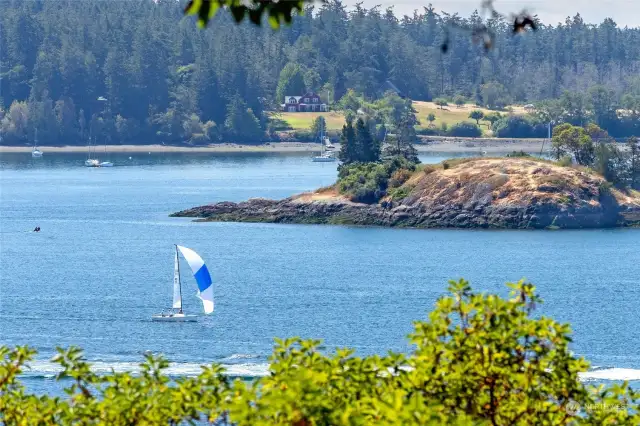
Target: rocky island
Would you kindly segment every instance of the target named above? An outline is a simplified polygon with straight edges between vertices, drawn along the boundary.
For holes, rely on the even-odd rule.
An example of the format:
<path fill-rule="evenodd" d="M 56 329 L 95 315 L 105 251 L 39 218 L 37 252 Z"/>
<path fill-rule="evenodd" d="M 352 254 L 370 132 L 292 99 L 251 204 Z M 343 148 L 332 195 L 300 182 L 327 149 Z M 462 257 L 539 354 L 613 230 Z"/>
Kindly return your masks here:
<path fill-rule="evenodd" d="M 477 158 L 458 160 L 449 160 L 437 165 L 421 165 L 394 186 L 391 182 L 381 197 L 373 202 L 358 202 L 342 191 L 339 184 L 312 192 L 299 194 L 282 200 L 254 199 L 239 203 L 225 202 L 197 207 L 175 213 L 173 217 L 193 217 L 200 221 L 223 221 L 313 224 L 340 224 L 395 227 L 436 228 L 556 229 L 603 228 L 640 225 L 640 192 L 618 190 L 602 177 L 585 168 L 564 167 L 549 161 L 529 158 Z"/>

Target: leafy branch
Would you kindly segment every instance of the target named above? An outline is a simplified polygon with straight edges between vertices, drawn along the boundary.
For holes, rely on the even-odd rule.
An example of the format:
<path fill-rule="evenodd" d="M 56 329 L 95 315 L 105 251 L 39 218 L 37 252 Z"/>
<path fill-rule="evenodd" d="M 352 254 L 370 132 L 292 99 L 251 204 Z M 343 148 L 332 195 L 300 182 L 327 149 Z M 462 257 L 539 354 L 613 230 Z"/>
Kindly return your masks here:
<path fill-rule="evenodd" d="M 183 12 L 188 15 L 197 15 L 198 19 L 198 25 L 205 28 L 221 7 L 229 10 L 237 23 L 241 22 L 248 17 L 249 21 L 256 25 L 260 26 L 263 14 L 268 16 L 268 21 L 273 28 L 279 28 L 282 23 L 290 24 L 291 23 L 294 12 L 303 13 L 304 3 L 312 3 L 314 0 L 251 0 L 247 1 L 237 0 L 190 0 Z"/>
<path fill-rule="evenodd" d="M 204 29 L 220 8 L 228 9 L 238 24 L 248 17 L 249 21 L 258 26 L 261 25 L 263 15 L 267 15 L 269 23 L 274 29 L 280 27 L 282 23 L 291 24 L 294 12 L 303 13 L 305 3 L 313 3 L 315 0 L 250 0 L 246 1 L 238 0 L 190 0 L 183 12 L 188 15 L 198 15 L 198 25 Z M 495 39 L 495 32 L 484 23 L 480 24 L 467 25 L 459 22 L 449 22 L 445 28 L 445 37 L 441 47 L 443 53 L 447 52 L 451 43 L 450 38 L 452 29 L 460 30 L 470 34 L 474 42 L 481 43 L 488 52 L 494 45 Z M 536 30 L 537 26 L 534 18 L 524 10 L 508 19 L 505 15 L 498 12 L 493 5 L 493 0 L 482 0 L 481 9 L 485 14 L 489 14 L 494 19 L 501 18 L 512 21 L 512 33 L 516 34 L 527 31 L 527 29 Z"/>

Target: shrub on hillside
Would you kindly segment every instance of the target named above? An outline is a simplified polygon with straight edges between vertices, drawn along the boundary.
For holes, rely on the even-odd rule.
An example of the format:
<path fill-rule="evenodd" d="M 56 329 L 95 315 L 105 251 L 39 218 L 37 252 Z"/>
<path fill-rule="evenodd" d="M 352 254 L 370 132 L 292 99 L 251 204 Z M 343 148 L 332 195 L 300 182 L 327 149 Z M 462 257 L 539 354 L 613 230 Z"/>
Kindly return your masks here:
<path fill-rule="evenodd" d="M 418 127 L 420 128 L 416 128 L 416 133 L 417 135 L 428 136 L 439 136 L 443 134 L 441 130 L 436 128 L 430 127 Z"/>
<path fill-rule="evenodd" d="M 394 177 L 394 185 L 398 185 L 398 183 L 402 178 L 408 179 L 417 165 L 400 156 L 396 156 L 382 163 L 354 163 L 346 165 L 340 165 L 338 171 L 338 186 L 339 192 L 349 197 L 351 201 L 372 204 L 377 202 L 386 195 L 390 183 L 390 179 Z"/>
<path fill-rule="evenodd" d="M 376 202 L 385 195 L 389 176 L 387 167 L 379 163 L 353 163 L 348 165 L 340 165 L 339 172 L 338 187 L 340 192 L 350 197 L 351 201 L 371 204 Z"/>
<path fill-rule="evenodd" d="M 403 184 L 411 177 L 413 173 L 406 169 L 399 169 L 394 172 L 391 176 L 388 183 L 388 188 L 398 188 Z"/>
<path fill-rule="evenodd" d="M 290 124 L 290 123 L 280 118 L 276 117 L 270 117 L 268 123 L 267 131 L 278 131 L 293 130 L 293 128 Z"/>
<path fill-rule="evenodd" d="M 573 162 L 573 161 L 572 157 L 568 155 L 564 155 L 558 160 L 558 164 L 561 166 L 566 167 L 572 166 Z"/>
<path fill-rule="evenodd" d="M 519 151 L 513 151 L 510 153 L 506 154 L 506 157 L 513 158 L 524 158 L 531 157 L 531 155 L 521 150 Z"/>
<path fill-rule="evenodd" d="M 453 125 L 449 128 L 447 133 L 449 136 L 462 137 L 479 137 L 483 134 L 481 130 L 476 124 L 467 122 L 460 122 Z"/>
<path fill-rule="evenodd" d="M 503 117 L 493 123 L 492 128 L 494 136 L 502 138 L 542 138 L 547 136 L 547 128 L 544 124 L 537 122 L 530 118 L 517 115 L 509 115 L 504 117 Z"/>
<path fill-rule="evenodd" d="M 296 130 L 292 133 L 293 136 L 293 140 L 301 142 L 313 142 L 315 139 L 315 135 L 312 131 L 308 130 Z"/>

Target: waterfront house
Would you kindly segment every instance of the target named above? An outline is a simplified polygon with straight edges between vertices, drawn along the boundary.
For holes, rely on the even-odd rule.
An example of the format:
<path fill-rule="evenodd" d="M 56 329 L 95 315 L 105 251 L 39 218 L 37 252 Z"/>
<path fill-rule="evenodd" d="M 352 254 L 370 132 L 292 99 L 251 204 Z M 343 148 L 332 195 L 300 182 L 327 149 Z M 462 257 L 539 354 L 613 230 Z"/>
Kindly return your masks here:
<path fill-rule="evenodd" d="M 289 112 L 323 112 L 328 111 L 327 106 L 315 92 L 308 92 L 301 96 L 289 95 L 285 96 L 284 103 L 281 105 L 282 111 Z"/>

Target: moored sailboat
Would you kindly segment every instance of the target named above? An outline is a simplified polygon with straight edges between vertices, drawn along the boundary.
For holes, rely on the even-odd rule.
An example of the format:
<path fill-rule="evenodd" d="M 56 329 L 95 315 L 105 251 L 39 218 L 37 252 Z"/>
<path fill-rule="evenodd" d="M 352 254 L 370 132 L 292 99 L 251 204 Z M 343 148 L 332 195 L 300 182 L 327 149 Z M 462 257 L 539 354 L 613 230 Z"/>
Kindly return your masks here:
<path fill-rule="evenodd" d="M 171 308 L 158 314 L 152 316 L 152 321 L 177 322 L 192 322 L 197 320 L 197 315 L 190 314 L 190 315 L 185 314 L 183 310 L 182 293 L 179 259 L 178 253 L 181 253 L 189 265 L 198 286 L 198 297 L 202 300 L 204 313 L 208 315 L 214 311 L 213 289 L 211 277 L 203 260 L 196 252 L 188 248 L 176 245 L 175 247 L 173 293 L 173 303 Z"/>
<path fill-rule="evenodd" d="M 91 129 L 90 131 L 89 139 L 88 152 L 88 157 L 86 161 L 85 159 L 84 165 L 87 167 L 99 167 L 100 165 L 100 161 L 96 159 L 91 158 Z"/>
<path fill-rule="evenodd" d="M 35 131 L 34 144 L 34 148 L 32 151 L 32 157 L 35 158 L 40 158 L 43 156 L 43 152 L 40 150 L 39 150 L 37 146 L 38 142 L 37 135 L 38 131 L 36 127 Z"/>
<path fill-rule="evenodd" d="M 330 150 L 334 147 L 330 142 L 328 138 L 324 136 L 324 126 L 323 124 L 320 130 L 320 135 L 321 151 L 320 155 L 315 156 L 311 157 L 313 162 L 336 162 L 336 157 L 334 156 L 334 152 Z"/>
<path fill-rule="evenodd" d="M 104 161 L 100 163 L 100 167 L 113 167 L 114 165 L 112 162 L 108 161 Z M 107 147 L 105 143 L 104 150 L 105 158 L 107 155 Z"/>

